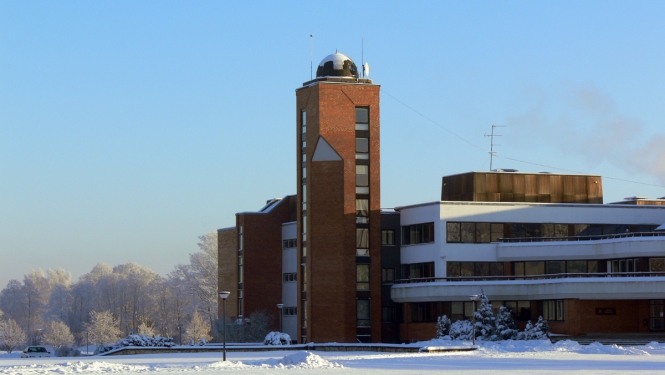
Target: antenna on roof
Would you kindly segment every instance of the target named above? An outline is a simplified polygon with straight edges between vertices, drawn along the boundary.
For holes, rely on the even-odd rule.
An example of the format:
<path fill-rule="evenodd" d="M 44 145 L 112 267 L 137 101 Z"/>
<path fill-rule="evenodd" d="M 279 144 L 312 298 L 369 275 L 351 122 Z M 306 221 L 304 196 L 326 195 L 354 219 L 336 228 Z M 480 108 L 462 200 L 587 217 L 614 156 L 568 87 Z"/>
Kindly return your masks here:
<path fill-rule="evenodd" d="M 313 38 L 313 34 L 310 34 L 310 80 L 314 79 L 313 78 Z"/>
<path fill-rule="evenodd" d="M 492 150 L 495 145 L 497 146 L 501 146 L 493 143 L 494 139 L 494 137 L 499 137 L 503 135 L 494 134 L 494 128 L 497 127 L 506 127 L 508 126 L 496 125 L 493 124 L 491 134 L 484 134 L 485 137 L 490 137 L 491 141 L 489 155 L 490 153 L 490 171 L 492 171 L 492 167 L 493 157 L 496 153 Z"/>

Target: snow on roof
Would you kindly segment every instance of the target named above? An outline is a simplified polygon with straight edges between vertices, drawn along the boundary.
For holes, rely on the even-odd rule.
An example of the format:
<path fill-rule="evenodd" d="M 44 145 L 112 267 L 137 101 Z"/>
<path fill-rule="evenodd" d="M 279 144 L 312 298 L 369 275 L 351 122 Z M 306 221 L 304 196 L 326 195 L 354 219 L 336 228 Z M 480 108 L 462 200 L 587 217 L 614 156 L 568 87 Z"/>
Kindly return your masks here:
<path fill-rule="evenodd" d="M 349 57 L 341 53 L 335 52 L 337 53 L 326 56 L 320 63 L 319 66 L 323 66 L 327 62 L 332 61 L 334 69 L 338 70 L 342 70 L 343 69 L 343 65 L 345 60 L 349 60 L 352 61 Z"/>
<path fill-rule="evenodd" d="M 665 223 L 661 225 L 656 228 L 655 231 L 665 231 Z"/>

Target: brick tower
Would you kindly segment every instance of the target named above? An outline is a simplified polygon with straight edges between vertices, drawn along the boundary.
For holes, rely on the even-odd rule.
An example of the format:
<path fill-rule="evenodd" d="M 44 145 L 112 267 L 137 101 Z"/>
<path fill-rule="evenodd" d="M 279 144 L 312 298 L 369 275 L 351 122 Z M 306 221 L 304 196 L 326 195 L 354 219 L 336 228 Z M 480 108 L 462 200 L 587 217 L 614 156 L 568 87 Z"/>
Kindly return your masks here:
<path fill-rule="evenodd" d="M 325 57 L 318 67 L 316 77 L 296 90 L 297 106 L 297 175 L 298 187 L 297 200 L 299 284 L 298 297 L 299 339 L 306 342 L 381 342 L 381 290 L 380 161 L 379 100 L 380 86 L 358 76 L 358 70 L 351 58 L 339 53 Z"/>

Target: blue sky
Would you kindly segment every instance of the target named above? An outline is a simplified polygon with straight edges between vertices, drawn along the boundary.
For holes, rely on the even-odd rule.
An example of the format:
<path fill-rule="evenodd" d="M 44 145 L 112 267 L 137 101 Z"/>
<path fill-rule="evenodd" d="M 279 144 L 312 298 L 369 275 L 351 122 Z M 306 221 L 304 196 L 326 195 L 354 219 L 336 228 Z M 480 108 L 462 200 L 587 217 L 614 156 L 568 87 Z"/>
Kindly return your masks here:
<path fill-rule="evenodd" d="M 166 1 L 32 2 L 2 1 L 0 9 L 0 288 L 11 278 L 20 278 L 32 268 L 66 268 L 76 278 L 102 260 L 113 265 L 135 261 L 164 275 L 196 249 L 197 235 L 234 224 L 234 212 L 258 210 L 267 199 L 295 193 L 295 89 L 310 77 L 310 34 L 314 34 L 314 64 L 337 49 L 361 64 L 361 37 L 373 80 L 381 86 L 382 207 L 390 207 L 439 200 L 442 175 L 489 169 L 489 134 L 492 124 L 500 125 L 497 152 L 505 158 L 494 159 L 494 167 L 557 172 L 565 170 L 604 175 L 605 202 L 636 195 L 665 197 L 665 64 L 665 1 L 614 1 L 320 2 L 172 2 Z"/>

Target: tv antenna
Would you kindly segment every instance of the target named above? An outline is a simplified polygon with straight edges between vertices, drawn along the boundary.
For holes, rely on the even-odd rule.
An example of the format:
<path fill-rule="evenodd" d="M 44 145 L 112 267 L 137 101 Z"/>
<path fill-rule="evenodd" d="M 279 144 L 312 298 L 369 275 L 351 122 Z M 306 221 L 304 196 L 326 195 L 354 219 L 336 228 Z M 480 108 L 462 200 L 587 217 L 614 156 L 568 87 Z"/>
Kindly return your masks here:
<path fill-rule="evenodd" d="M 313 34 L 310 34 L 310 80 L 314 79 L 313 78 L 313 38 Z"/>
<path fill-rule="evenodd" d="M 490 171 L 492 171 L 492 168 L 493 158 L 496 154 L 497 153 L 493 151 L 494 146 L 500 146 L 499 144 L 495 144 L 494 141 L 494 137 L 499 137 L 504 135 L 494 134 L 494 129 L 497 127 L 506 127 L 508 126 L 496 125 L 493 124 L 492 127 L 491 134 L 484 134 L 484 137 L 490 137 L 491 142 L 490 143 L 490 153 L 489 151 L 490 157 Z"/>

